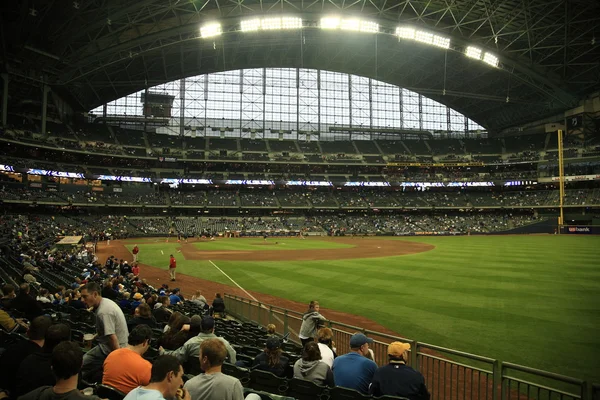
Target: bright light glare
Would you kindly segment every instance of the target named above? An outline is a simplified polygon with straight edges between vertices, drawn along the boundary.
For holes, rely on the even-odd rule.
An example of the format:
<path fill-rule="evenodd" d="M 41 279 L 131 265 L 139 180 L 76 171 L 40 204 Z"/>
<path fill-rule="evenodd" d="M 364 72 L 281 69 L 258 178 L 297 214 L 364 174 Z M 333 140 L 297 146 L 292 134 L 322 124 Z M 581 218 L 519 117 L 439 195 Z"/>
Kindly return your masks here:
<path fill-rule="evenodd" d="M 340 24 L 340 28 L 343 30 L 359 31 L 360 30 L 361 22 L 359 19 L 343 19 Z"/>
<path fill-rule="evenodd" d="M 298 29 L 302 28 L 302 19 L 293 17 L 270 17 L 272 18 L 257 19 L 253 19 L 241 21 L 240 27 L 242 32 L 246 32 L 262 30 L 269 30 L 292 29 Z"/>
<path fill-rule="evenodd" d="M 320 25 L 321 29 L 337 29 L 340 25 L 340 18 L 336 17 L 323 17 L 325 18 L 321 18 Z"/>
<path fill-rule="evenodd" d="M 252 19 L 248 20 L 245 20 L 241 21 L 241 31 L 244 32 L 254 31 L 258 31 L 260 28 L 261 23 L 259 19 Z"/>
<path fill-rule="evenodd" d="M 379 24 L 371 21 L 361 21 L 360 27 L 360 31 L 362 32 L 369 33 L 375 33 L 379 32 Z"/>
<path fill-rule="evenodd" d="M 407 27 L 400 27 L 396 28 L 396 35 L 401 38 L 408 39 L 415 39 L 415 29 Z"/>
<path fill-rule="evenodd" d="M 450 38 L 446 38 L 441 36 L 435 35 L 434 35 L 432 44 L 435 46 L 447 49 L 450 47 Z"/>
<path fill-rule="evenodd" d="M 482 51 L 479 48 L 471 46 L 468 46 L 466 49 L 465 53 L 467 57 L 476 59 L 480 60 L 481 58 Z"/>
<path fill-rule="evenodd" d="M 302 20 L 301 18 L 289 17 L 282 17 L 281 19 L 281 23 L 282 29 L 298 29 L 302 28 Z"/>
<path fill-rule="evenodd" d="M 205 38 L 217 36 L 221 35 L 222 31 L 222 26 L 218 23 L 213 23 L 205 25 L 200 29 L 201 37 Z"/>
<path fill-rule="evenodd" d="M 433 44 L 433 34 L 423 31 L 416 31 L 415 38 L 416 41 L 428 44 Z"/>
<path fill-rule="evenodd" d="M 491 66 L 496 67 L 498 66 L 498 58 L 492 54 L 486 52 L 484 55 L 483 62 Z"/>
<path fill-rule="evenodd" d="M 261 28 L 264 30 L 277 30 L 281 29 L 281 18 L 263 18 L 261 22 Z"/>

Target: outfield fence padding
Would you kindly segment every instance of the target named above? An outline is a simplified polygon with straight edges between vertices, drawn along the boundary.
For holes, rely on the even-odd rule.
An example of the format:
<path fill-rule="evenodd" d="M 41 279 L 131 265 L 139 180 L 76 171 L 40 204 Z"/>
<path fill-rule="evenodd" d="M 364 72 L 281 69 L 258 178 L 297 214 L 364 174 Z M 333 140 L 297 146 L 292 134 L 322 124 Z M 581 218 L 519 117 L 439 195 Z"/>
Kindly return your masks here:
<path fill-rule="evenodd" d="M 332 329 L 337 355 L 348 353 L 350 337 L 357 332 L 362 332 L 375 341 L 370 347 L 374 354 L 374 361 L 380 366 L 387 364 L 387 345 L 395 340 L 411 344 L 408 364 L 422 373 L 431 394 L 431 400 L 524 400 L 528 399 L 543 400 L 600 400 L 600 384 L 592 384 L 575 378 L 490 358 L 383 333 L 334 321 L 328 320 L 323 325 Z M 300 342 L 298 335 L 302 321 L 302 313 L 280 307 L 225 293 L 224 299 L 228 312 L 240 320 L 256 323 L 263 326 L 274 324 L 279 334 L 289 334 L 289 339 L 296 343 Z"/>

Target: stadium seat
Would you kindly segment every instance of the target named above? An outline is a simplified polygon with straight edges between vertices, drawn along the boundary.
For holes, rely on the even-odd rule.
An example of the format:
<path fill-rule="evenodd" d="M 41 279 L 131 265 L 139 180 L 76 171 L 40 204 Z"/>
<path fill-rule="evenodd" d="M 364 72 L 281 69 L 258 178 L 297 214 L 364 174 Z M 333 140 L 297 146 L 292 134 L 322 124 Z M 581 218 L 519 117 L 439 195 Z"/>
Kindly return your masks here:
<path fill-rule="evenodd" d="M 252 370 L 250 374 L 250 387 L 255 390 L 262 391 L 283 395 L 288 391 L 287 379 L 279 377 L 270 372 L 258 370 Z"/>
<path fill-rule="evenodd" d="M 370 395 L 363 394 L 356 390 L 347 388 L 339 387 L 334 387 L 329 390 L 330 400 L 362 400 L 373 399 Z"/>
<path fill-rule="evenodd" d="M 252 346 L 243 346 L 242 351 L 243 354 L 253 357 L 253 358 L 263 352 L 264 351 L 260 348 Z"/>
<path fill-rule="evenodd" d="M 239 367 L 235 365 L 225 362 L 222 366 L 222 373 L 228 375 L 235 377 L 241 382 L 244 387 L 248 386 L 250 382 L 250 374 L 248 369 Z"/>
<path fill-rule="evenodd" d="M 404 397 L 387 395 L 386 396 L 376 397 L 374 397 L 374 399 L 381 400 L 411 400 L 409 399 Z"/>
<path fill-rule="evenodd" d="M 102 384 L 98 384 L 96 388 L 96 395 L 102 399 L 115 400 L 121 400 L 125 397 L 125 393 L 122 392 L 117 389 L 110 386 Z"/>
<path fill-rule="evenodd" d="M 320 386 L 315 383 L 311 381 L 295 378 L 291 378 L 293 379 L 288 380 L 288 389 L 287 396 L 293 397 L 297 400 L 311 400 L 319 398 L 323 392 L 327 389 L 325 386 Z"/>

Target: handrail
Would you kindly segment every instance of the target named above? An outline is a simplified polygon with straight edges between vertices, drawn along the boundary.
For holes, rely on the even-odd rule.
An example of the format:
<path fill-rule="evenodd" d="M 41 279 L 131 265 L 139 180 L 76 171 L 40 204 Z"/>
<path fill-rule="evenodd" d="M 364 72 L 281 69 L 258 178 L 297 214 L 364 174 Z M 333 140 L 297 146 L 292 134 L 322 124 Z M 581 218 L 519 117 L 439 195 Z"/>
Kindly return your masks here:
<path fill-rule="evenodd" d="M 584 382 L 583 380 L 555 373 L 521 365 L 508 362 L 502 362 L 503 367 L 512 369 L 518 371 L 534 374 L 549 378 L 554 379 L 567 383 L 579 385 L 583 384 Z"/>

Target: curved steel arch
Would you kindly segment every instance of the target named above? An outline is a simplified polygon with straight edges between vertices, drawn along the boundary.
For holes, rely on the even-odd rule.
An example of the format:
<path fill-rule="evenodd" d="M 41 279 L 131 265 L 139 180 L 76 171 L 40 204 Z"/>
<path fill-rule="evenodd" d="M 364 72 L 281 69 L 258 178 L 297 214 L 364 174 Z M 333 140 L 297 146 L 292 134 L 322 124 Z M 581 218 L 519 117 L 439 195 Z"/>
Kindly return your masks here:
<path fill-rule="evenodd" d="M 592 0 L 582 0 L 576 3 L 562 0 L 508 0 L 500 2 L 475 1 L 451 2 L 440 0 L 283 0 L 264 2 L 260 0 L 193 0 L 189 1 L 171 0 L 113 1 L 110 6 L 102 2 L 82 2 L 78 9 L 60 6 L 49 0 L 39 0 L 39 16 L 31 17 L 22 12 L 20 18 L 6 24 L 7 60 L 18 59 L 20 68 L 42 69 L 49 83 L 70 92 L 84 109 L 119 97 L 144 86 L 141 82 L 163 82 L 195 74 L 251 66 L 313 67 L 368 76 L 417 91 L 460 111 L 490 129 L 499 129 L 553 114 L 573 106 L 583 96 L 600 88 L 600 48 L 594 45 L 594 28 L 600 21 L 600 3 Z M 501 58 L 505 70 L 495 70 L 468 60 L 463 56 L 392 41 L 380 34 L 375 63 L 358 53 L 373 54 L 373 47 L 360 42 L 368 39 L 357 38 L 355 48 L 343 41 L 323 36 L 313 39 L 313 29 L 303 29 L 309 45 L 299 48 L 294 37 L 282 36 L 279 41 L 267 36 L 259 41 L 230 32 L 215 42 L 220 55 L 211 53 L 211 44 L 196 40 L 199 24 L 216 19 L 228 24 L 250 16 L 283 13 L 302 15 L 308 20 L 330 13 L 372 18 L 388 29 L 407 23 L 449 35 L 457 45 L 474 44 L 492 51 Z M 37 33 L 36 54 L 22 50 L 31 45 L 28 29 Z M 19 73 L 8 62 L 9 71 Z"/>

